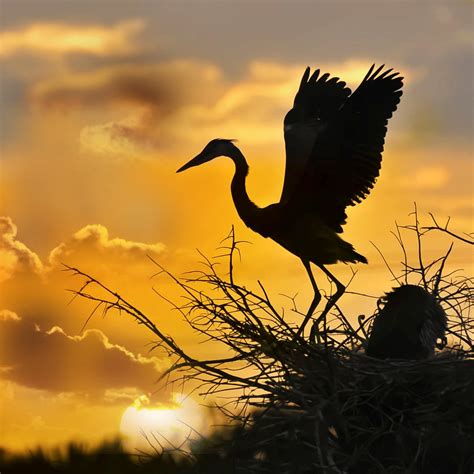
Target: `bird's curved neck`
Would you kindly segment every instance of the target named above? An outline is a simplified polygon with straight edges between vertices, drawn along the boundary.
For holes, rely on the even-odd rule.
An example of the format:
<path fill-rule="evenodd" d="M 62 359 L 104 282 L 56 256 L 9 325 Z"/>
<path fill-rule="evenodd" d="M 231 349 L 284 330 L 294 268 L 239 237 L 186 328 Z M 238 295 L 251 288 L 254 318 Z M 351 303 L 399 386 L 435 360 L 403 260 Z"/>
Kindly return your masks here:
<path fill-rule="evenodd" d="M 249 169 L 248 165 L 244 156 L 239 149 L 235 147 L 235 149 L 228 155 L 233 161 L 235 165 L 235 171 L 231 185 L 231 191 L 233 200 L 238 213 L 242 220 L 249 226 L 255 213 L 258 208 L 250 199 L 247 193 L 245 184 Z"/>

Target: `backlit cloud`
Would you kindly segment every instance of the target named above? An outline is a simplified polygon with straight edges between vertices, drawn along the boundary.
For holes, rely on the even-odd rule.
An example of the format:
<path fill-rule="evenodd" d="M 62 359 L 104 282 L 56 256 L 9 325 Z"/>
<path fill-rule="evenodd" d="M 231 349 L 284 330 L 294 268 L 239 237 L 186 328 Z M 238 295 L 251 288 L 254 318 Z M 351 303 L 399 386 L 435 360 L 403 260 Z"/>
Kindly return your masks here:
<path fill-rule="evenodd" d="M 0 309 L 5 308 L 0 313 L 0 321 L 14 321 L 21 317 L 33 324 L 39 324 L 42 328 L 61 327 L 69 334 L 77 334 L 93 309 L 86 305 L 75 304 L 67 305 L 72 296 L 65 289 L 76 288 L 78 283 L 63 271 L 62 262 L 89 272 L 128 296 L 132 295 L 139 301 L 144 293 L 150 299 L 154 298 L 149 279 L 153 266 L 147 256 L 159 259 L 163 258 L 164 246 L 161 242 L 147 243 L 110 236 L 107 228 L 101 225 L 87 225 L 51 250 L 42 264 L 38 256 L 17 240 L 3 236 L 0 242 L 9 244 L 3 254 L 9 258 L 2 259 L 2 275 L 4 279 L 0 293 Z M 131 343 L 134 350 L 141 347 L 143 342 L 134 322 L 126 320 L 118 324 L 109 318 L 105 322 L 99 318 L 91 323 L 93 327 L 107 328 L 107 334 L 117 338 L 124 345 Z M 128 327 L 129 333 L 125 339 L 120 336 L 124 325 Z M 10 220 L 9 228 L 11 237 L 13 225 Z"/>
<path fill-rule="evenodd" d="M 84 227 L 78 231 L 67 242 L 62 243 L 52 250 L 49 256 L 49 262 L 53 265 L 72 261 L 82 261 L 86 258 L 99 259 L 107 258 L 120 263 L 124 258 L 129 259 L 133 259 L 140 258 L 145 259 L 147 255 L 155 256 L 161 253 L 165 247 L 163 243 L 153 243 L 149 244 L 140 242 L 130 241 L 119 237 L 110 238 L 108 230 L 105 226 L 98 224 L 93 224 Z"/>
<path fill-rule="evenodd" d="M 122 157 L 138 156 L 153 150 L 158 147 L 159 140 L 152 132 L 154 125 L 155 119 L 152 112 L 145 110 L 144 112 L 121 119 L 100 124 L 85 126 L 80 132 L 79 140 L 82 152 L 87 153 L 91 152 L 97 154 Z"/>
<path fill-rule="evenodd" d="M 187 60 L 181 59 L 152 64 L 140 64 L 113 66 L 80 73 L 70 73 L 40 82 L 33 86 L 29 95 L 32 102 L 46 110 L 72 110 L 79 114 L 89 110 L 99 111 L 107 120 L 86 124 L 78 134 L 82 151 L 102 154 L 131 156 L 158 148 L 167 148 L 171 142 L 175 142 L 177 136 L 181 139 L 181 134 L 188 125 L 182 118 L 193 114 L 193 109 L 200 106 L 203 111 L 209 111 L 225 90 L 226 82 L 220 69 L 212 64 L 196 60 Z M 200 113 L 198 119 L 204 116 Z"/>
<path fill-rule="evenodd" d="M 0 311 L 0 322 L 5 321 L 20 321 L 21 319 L 15 312 L 5 309 L 1 310 Z"/>
<path fill-rule="evenodd" d="M 17 239 L 17 228 L 10 217 L 4 216 L 0 218 L 0 282 L 10 278 L 14 272 L 22 272 L 39 274 L 42 271 L 43 267 L 38 255 L 31 250 L 22 242 Z"/>
<path fill-rule="evenodd" d="M 421 167 L 412 171 L 409 177 L 407 177 L 402 181 L 402 185 L 410 188 L 415 187 L 418 189 L 429 190 L 444 189 L 450 180 L 450 174 L 447 167 L 440 165 L 436 166 L 427 166 Z"/>
<path fill-rule="evenodd" d="M 182 59 L 151 64 L 121 65 L 78 73 L 71 73 L 45 80 L 35 85 L 30 94 L 33 103 L 49 109 L 96 109 L 105 107 L 119 117 L 84 126 L 80 133 L 80 143 L 83 151 L 111 155 L 135 156 L 154 150 L 169 150 L 174 145 L 202 141 L 202 137 L 225 136 L 236 137 L 254 144 L 278 144 L 282 138 L 281 126 L 285 113 L 291 108 L 293 99 L 306 64 L 289 64 L 260 60 L 249 63 L 245 74 L 237 79 L 228 76 L 216 65 L 204 61 Z M 320 69 L 342 78 L 354 89 L 362 80 L 372 62 L 362 58 L 339 62 L 319 64 Z M 416 76 L 416 72 L 403 67 L 403 75 L 410 81 Z"/>
<path fill-rule="evenodd" d="M 111 343 L 107 337 L 99 330 L 88 330 L 79 336 L 69 336 L 58 325 L 46 331 L 29 319 L 16 320 L 11 318 L 6 320 L 0 319 L 1 330 L 0 335 L 0 365 L 3 370 L 3 377 L 27 387 L 56 391 L 77 391 L 92 392 L 125 387 L 134 387 L 147 392 L 151 390 L 161 370 L 165 367 L 165 363 L 154 357 L 146 357 L 132 352 L 119 345 Z"/>
<path fill-rule="evenodd" d="M 112 104 L 119 105 L 124 104 L 156 108 L 163 114 L 177 107 L 191 103 L 204 103 L 214 98 L 218 93 L 219 81 L 222 74 L 216 66 L 195 60 L 173 60 L 154 64 L 125 64 L 103 68 L 85 72 L 73 72 L 43 81 L 34 86 L 31 92 L 31 97 L 34 102 L 42 106 L 55 108 L 92 107 L 99 107 Z"/>
<path fill-rule="evenodd" d="M 259 60 L 251 62 L 244 77 L 229 84 L 211 107 L 206 109 L 202 107 L 188 110 L 186 127 L 182 127 L 186 132 L 201 136 L 205 135 L 218 127 L 221 132 L 222 136 L 239 137 L 255 144 L 278 143 L 282 141 L 282 124 L 285 113 L 292 107 L 293 99 L 298 88 L 299 82 L 307 64 L 289 64 Z M 339 77 L 343 80 L 354 90 L 364 77 L 371 64 L 370 60 L 360 59 L 353 59 L 347 61 L 317 64 L 317 67 L 323 72 L 330 72 L 332 77 Z M 403 73 L 407 72 L 409 76 L 413 75 L 404 69 Z"/>
<path fill-rule="evenodd" d="M 101 259 L 102 262 L 114 263 L 122 265 L 124 260 L 146 259 L 148 255 L 155 257 L 164 251 L 165 245 L 159 242 L 151 243 L 138 242 L 116 237 L 110 238 L 108 229 L 104 226 L 99 224 L 91 224 L 80 229 L 67 241 L 59 244 L 49 254 L 48 263 L 52 266 L 67 262 Z M 0 217 L 0 282 L 9 279 L 13 274 L 18 273 L 29 275 L 43 275 L 50 267 L 44 265 L 37 254 L 27 247 L 24 243 L 17 239 L 17 228 L 10 217 Z"/>
<path fill-rule="evenodd" d="M 7 30 L 0 33 L 0 58 L 7 57 L 22 53 L 42 55 L 61 55 L 71 53 L 86 53 L 99 56 L 114 55 L 120 55 L 134 52 L 138 48 L 135 39 L 136 35 L 143 30 L 145 25 L 142 20 L 131 20 L 122 22 L 110 27 L 99 25 L 76 25 L 64 23 L 33 23 L 18 29 Z"/>

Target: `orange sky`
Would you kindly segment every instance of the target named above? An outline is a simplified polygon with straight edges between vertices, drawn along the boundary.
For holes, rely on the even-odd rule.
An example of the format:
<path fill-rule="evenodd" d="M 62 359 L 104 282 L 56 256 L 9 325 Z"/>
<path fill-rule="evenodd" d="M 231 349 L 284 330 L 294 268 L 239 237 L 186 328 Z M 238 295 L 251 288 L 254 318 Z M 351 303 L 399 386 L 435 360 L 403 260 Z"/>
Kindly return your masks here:
<path fill-rule="evenodd" d="M 111 9 L 110 2 L 29 2 L 4 0 L 0 36 L 1 99 L 0 310 L 0 445 L 19 450 L 40 443 L 53 444 L 74 438 L 93 441 L 118 432 L 123 412 L 145 394 L 154 407 L 170 398 L 154 381 L 169 362 L 160 354 L 148 353 L 149 334 L 125 319 L 95 317 L 82 334 L 80 329 L 92 308 L 79 300 L 68 306 L 67 288 L 77 288 L 78 282 L 60 271 L 62 261 L 92 273 L 133 301 L 191 351 L 197 349 L 197 339 L 152 291 L 153 283 L 170 298 L 179 298 L 176 288 L 162 279 L 150 281 L 155 269 L 146 256 L 151 255 L 176 274 L 196 268 L 198 248 L 210 256 L 234 223 L 238 237 L 253 242 L 244 248 L 238 276 L 250 285 L 261 279 L 280 304 L 285 304 L 280 294 L 297 295 L 302 308 L 309 302 L 310 286 L 301 263 L 272 242 L 252 233 L 240 222 L 231 201 L 229 186 L 233 167 L 225 158 L 178 176 L 174 172 L 214 137 L 236 138 L 250 165 L 249 194 L 260 206 L 279 200 L 284 168 L 282 120 L 292 101 L 303 70 L 308 64 L 341 77 L 353 88 L 373 62 L 397 68 L 406 79 L 402 101 L 389 127 L 380 178 L 368 199 L 350 211 L 344 235 L 370 262 L 359 270 L 353 289 L 379 295 L 394 285 L 371 241 L 381 249 L 396 269 L 401 257 L 390 234 L 395 222 L 407 223 L 415 200 L 424 220 L 431 211 L 442 220 L 450 216 L 455 230 L 472 231 L 472 86 L 472 5 L 463 1 L 411 7 L 404 2 L 363 2 L 353 11 L 343 2 L 155 2 L 120 2 Z M 348 296 L 342 304 L 349 314 L 373 313 L 375 302 Z M 456 245 L 451 264 L 472 271 L 472 256 Z M 432 239 L 426 248 L 427 258 L 447 249 L 449 239 Z M 331 269 L 346 282 L 351 272 L 348 266 L 340 265 Z"/>

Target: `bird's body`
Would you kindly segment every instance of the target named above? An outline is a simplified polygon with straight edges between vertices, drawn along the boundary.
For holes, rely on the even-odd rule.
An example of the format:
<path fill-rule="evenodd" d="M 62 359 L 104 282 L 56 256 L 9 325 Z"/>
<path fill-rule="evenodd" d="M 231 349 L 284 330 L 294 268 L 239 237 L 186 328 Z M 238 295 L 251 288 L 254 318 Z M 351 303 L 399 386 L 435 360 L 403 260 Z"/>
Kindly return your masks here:
<path fill-rule="evenodd" d="M 337 291 L 329 300 L 323 312 L 323 317 L 344 291 L 344 287 L 323 265 L 340 262 L 353 263 L 359 262 L 368 263 L 365 258 L 339 236 L 347 217 L 345 208 L 363 200 L 372 188 L 379 173 L 387 123 L 400 100 L 402 83 L 402 78 L 391 70 L 382 72 L 383 66 L 374 71 L 373 65 L 357 90 L 353 94 L 339 78 L 329 78 L 329 74 L 319 75 L 319 69 L 311 75 L 308 67 L 304 73 L 292 108 L 285 117 L 284 128 L 286 155 L 286 167 L 283 189 L 280 201 L 262 209 L 251 201 L 246 190 L 245 183 L 249 168 L 244 156 L 231 140 L 221 139 L 211 140 L 202 152 L 182 167 L 178 171 L 202 164 L 219 156 L 226 156 L 232 159 L 235 165 L 235 171 L 231 186 L 232 197 L 238 214 L 248 227 L 265 237 L 270 238 L 301 259 L 310 277 L 316 296 L 297 334 L 301 333 L 321 298 L 310 268 L 310 262 L 314 263 L 335 282 Z"/>
<path fill-rule="evenodd" d="M 295 255 L 302 259 L 318 265 L 333 264 L 339 261 L 352 263 L 359 262 L 367 263 L 367 259 L 353 250 L 352 245 L 346 242 L 316 214 L 290 203 L 277 203 L 261 208 L 250 200 L 245 187 L 245 183 L 248 172 L 248 165 L 243 155 L 235 145 L 228 142 L 226 154 L 234 161 L 235 171 L 231 186 L 231 192 L 236 209 L 243 222 L 251 229 L 266 238 L 270 238 Z M 299 238 L 295 239 L 296 234 Z"/>
<path fill-rule="evenodd" d="M 270 237 L 287 250 L 303 259 L 318 265 L 334 264 L 340 261 L 354 263 L 358 262 L 367 263 L 366 259 L 355 251 L 352 245 L 345 241 L 317 216 L 306 212 L 292 212 L 290 207 L 273 204 L 261 210 L 262 222 L 250 228 L 266 237 Z M 296 242 L 293 236 L 296 234 L 301 237 Z"/>

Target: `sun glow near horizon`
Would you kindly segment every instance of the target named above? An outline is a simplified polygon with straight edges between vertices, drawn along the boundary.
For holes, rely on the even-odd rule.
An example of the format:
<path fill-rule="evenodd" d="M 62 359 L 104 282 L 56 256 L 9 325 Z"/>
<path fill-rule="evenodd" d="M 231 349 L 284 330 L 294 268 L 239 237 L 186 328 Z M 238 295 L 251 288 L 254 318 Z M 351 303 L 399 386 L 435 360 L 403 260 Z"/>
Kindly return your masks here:
<path fill-rule="evenodd" d="M 182 394 L 173 393 L 171 403 L 160 405 L 153 405 L 145 394 L 139 397 L 123 413 L 120 424 L 120 432 L 123 436 L 125 448 L 131 452 L 140 451 L 145 452 L 168 449 L 187 449 L 189 440 L 206 433 L 207 429 L 204 410 L 196 401 Z"/>

